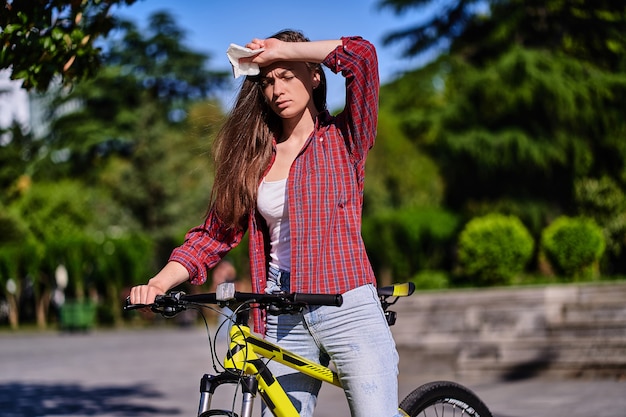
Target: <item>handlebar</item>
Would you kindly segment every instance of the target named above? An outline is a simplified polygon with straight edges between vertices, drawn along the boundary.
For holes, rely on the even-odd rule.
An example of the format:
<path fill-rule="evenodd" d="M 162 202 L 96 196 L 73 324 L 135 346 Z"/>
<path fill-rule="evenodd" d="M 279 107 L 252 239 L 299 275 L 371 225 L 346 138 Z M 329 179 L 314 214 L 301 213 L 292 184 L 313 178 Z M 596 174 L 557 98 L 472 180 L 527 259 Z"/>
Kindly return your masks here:
<path fill-rule="evenodd" d="M 275 311 L 294 311 L 308 305 L 342 306 L 343 300 L 341 294 L 320 294 L 298 293 L 278 293 L 272 294 L 237 292 L 231 293 L 228 299 L 221 299 L 217 293 L 187 294 L 181 291 L 174 291 L 167 294 L 156 296 L 153 304 L 130 304 L 130 297 L 126 299 L 124 310 L 131 310 L 145 308 L 150 308 L 153 312 L 161 314 L 167 317 L 171 317 L 184 310 L 191 304 L 213 304 L 225 306 L 244 304 L 257 304 L 261 307 L 267 307 Z"/>
<path fill-rule="evenodd" d="M 293 305 L 312 305 L 341 306 L 343 302 L 341 294 L 319 294 L 297 293 L 283 293 L 269 294 L 255 293 L 235 292 L 231 300 L 217 300 L 216 293 L 185 295 L 181 296 L 181 301 L 209 304 L 213 304 L 246 303 L 257 303 L 263 305 L 275 305 L 279 307 Z"/>
<path fill-rule="evenodd" d="M 153 304 L 130 304 L 130 296 L 126 300 L 125 310 L 131 310 L 145 308 L 149 308 L 154 312 L 167 317 L 172 317 L 182 311 L 186 310 L 188 305 L 213 304 L 223 306 L 228 306 L 246 304 L 256 304 L 261 308 L 267 308 L 270 314 L 280 314 L 298 311 L 303 307 L 312 305 L 341 306 L 343 302 L 341 294 L 280 293 L 267 294 L 263 293 L 251 293 L 234 291 L 234 284 L 222 284 L 228 287 L 219 288 L 217 293 L 187 294 L 181 291 L 174 291 L 164 295 L 158 295 L 155 299 Z M 415 289 L 414 283 L 405 283 L 379 288 L 377 290 L 384 309 L 388 315 L 393 312 L 387 312 L 387 307 L 395 303 L 398 297 L 411 295 Z M 397 297 L 392 303 L 386 300 L 390 297 Z"/>

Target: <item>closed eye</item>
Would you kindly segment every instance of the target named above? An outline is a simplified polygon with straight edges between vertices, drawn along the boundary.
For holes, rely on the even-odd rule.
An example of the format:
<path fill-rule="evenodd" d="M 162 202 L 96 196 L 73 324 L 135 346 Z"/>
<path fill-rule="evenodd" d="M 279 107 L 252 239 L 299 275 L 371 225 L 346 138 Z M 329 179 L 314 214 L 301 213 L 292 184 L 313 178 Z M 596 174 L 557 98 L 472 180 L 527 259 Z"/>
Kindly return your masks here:
<path fill-rule="evenodd" d="M 294 73 L 290 70 L 286 70 L 279 74 L 278 74 L 277 78 L 283 81 L 288 81 L 292 80 L 296 77 Z M 273 77 L 265 77 L 261 79 L 260 84 L 263 89 L 264 89 L 275 84 L 275 78 Z"/>

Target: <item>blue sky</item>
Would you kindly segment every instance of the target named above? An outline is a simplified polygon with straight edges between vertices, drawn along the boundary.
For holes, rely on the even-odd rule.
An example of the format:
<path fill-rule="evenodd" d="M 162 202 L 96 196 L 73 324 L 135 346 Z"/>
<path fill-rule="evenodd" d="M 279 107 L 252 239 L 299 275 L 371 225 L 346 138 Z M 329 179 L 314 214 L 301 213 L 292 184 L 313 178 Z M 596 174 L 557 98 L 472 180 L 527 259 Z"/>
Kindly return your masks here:
<path fill-rule="evenodd" d="M 336 38 L 349 35 L 360 35 L 372 42 L 377 48 L 379 59 L 379 67 L 382 84 L 391 80 L 401 71 L 420 66 L 421 60 L 401 58 L 401 45 L 383 46 L 382 41 L 384 35 L 392 31 L 410 26 L 420 21 L 424 13 L 416 9 L 397 17 L 390 9 L 380 10 L 377 6 L 378 0 L 322 0 L 306 2 L 290 1 L 254 1 L 192 0 L 139 0 L 134 4 L 116 11 L 120 16 L 133 20 L 141 27 L 145 27 L 146 19 L 153 11 L 166 10 L 174 16 L 177 22 L 187 33 L 188 45 L 194 50 L 210 54 L 209 66 L 213 69 L 231 69 L 225 53 L 230 43 L 245 44 L 254 37 L 265 38 L 280 30 L 288 28 L 302 30 L 311 40 Z M 326 70 L 329 86 L 329 108 L 334 109 L 343 105 L 343 79 Z M 226 106 L 230 106 L 239 85 L 238 80 L 223 100 Z"/>

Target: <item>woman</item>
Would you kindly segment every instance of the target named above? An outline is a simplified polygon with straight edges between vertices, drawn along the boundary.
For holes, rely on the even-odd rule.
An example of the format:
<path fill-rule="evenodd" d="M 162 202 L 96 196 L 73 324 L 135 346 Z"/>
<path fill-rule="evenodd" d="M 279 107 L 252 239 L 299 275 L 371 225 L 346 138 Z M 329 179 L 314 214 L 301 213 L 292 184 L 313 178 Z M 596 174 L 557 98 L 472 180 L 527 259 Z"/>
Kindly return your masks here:
<path fill-rule="evenodd" d="M 206 222 L 188 233 L 183 245 L 174 250 L 167 265 L 145 285 L 131 289 L 131 302 L 150 303 L 154 297 L 187 280 L 195 284 L 203 284 L 210 269 L 249 232 L 252 286 L 253 292 L 278 291 L 317 293 L 342 293 L 344 302 L 341 307 L 313 307 L 298 315 L 255 317 L 255 329 L 268 339 L 319 363 L 327 364 L 332 360 L 338 372 L 353 416 L 366 417 L 397 416 L 397 351 L 376 294 L 375 278 L 360 235 L 365 161 L 376 134 L 379 80 L 376 52 L 373 45 L 359 37 L 347 37 L 337 40 L 309 42 L 300 32 L 287 30 L 266 39 L 255 39 L 245 46 L 253 50 L 262 49 L 257 55 L 240 60 L 260 65 L 260 75 L 246 77 L 234 107 L 216 141 L 216 177 Z M 288 369 L 270 361 L 271 368 L 287 391 L 302 416 L 312 416 L 321 383 L 306 376 L 290 373 Z M 346 107 L 335 118 L 326 111 L 326 80 L 320 63 L 346 78 Z M 272 414 L 265 408 L 264 417 Z"/>

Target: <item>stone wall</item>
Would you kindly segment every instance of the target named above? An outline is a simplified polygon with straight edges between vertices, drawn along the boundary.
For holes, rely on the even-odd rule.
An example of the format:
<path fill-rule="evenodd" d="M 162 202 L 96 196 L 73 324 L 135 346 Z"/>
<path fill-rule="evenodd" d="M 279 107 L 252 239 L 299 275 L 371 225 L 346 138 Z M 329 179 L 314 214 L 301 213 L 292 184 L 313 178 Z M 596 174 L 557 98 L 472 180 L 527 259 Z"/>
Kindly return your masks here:
<path fill-rule="evenodd" d="M 539 373 L 571 377 L 578 376 L 626 377 L 626 283 L 611 284 L 544 286 L 540 287 L 467 290 L 432 292 L 419 292 L 407 298 L 400 299 L 391 309 L 398 312 L 397 324 L 391 329 L 400 349 L 411 350 L 426 360 L 435 359 L 448 361 L 460 376 L 489 375 L 510 379 L 520 378 Z"/>

